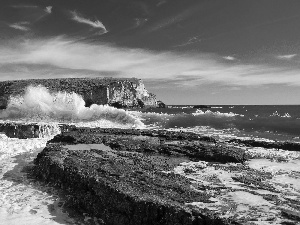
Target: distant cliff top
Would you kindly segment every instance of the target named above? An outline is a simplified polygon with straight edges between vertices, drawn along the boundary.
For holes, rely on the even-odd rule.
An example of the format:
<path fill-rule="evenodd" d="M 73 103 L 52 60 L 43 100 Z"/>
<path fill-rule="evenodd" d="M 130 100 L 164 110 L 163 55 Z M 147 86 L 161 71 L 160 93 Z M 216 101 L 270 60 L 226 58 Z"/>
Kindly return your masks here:
<path fill-rule="evenodd" d="M 67 92 L 71 91 L 78 92 L 78 90 L 84 91 L 85 89 L 89 90 L 91 87 L 98 86 L 102 86 L 104 87 L 118 83 L 127 83 L 134 85 L 138 85 L 142 84 L 142 80 L 135 78 L 123 78 L 101 77 L 97 77 L 93 78 L 61 78 L 39 79 L 30 79 L 12 80 L 0 81 L 0 96 L 6 93 L 2 93 L 1 91 L 9 91 L 9 94 L 19 94 L 24 91 L 27 86 L 32 85 L 42 85 L 46 87 L 51 91 L 67 91 Z"/>
<path fill-rule="evenodd" d="M 86 83 L 93 83 L 98 84 L 100 83 L 105 86 L 115 82 L 127 82 L 139 84 L 143 81 L 141 79 L 133 78 L 123 78 L 103 77 L 96 77 L 88 78 L 90 77 L 86 77 L 84 78 L 59 78 L 39 79 L 30 79 L 10 80 L 0 81 L 0 85 L 15 84 L 26 84 L 30 83 L 31 84 L 56 83 L 60 82 L 61 83 L 79 83 L 77 82 Z"/>

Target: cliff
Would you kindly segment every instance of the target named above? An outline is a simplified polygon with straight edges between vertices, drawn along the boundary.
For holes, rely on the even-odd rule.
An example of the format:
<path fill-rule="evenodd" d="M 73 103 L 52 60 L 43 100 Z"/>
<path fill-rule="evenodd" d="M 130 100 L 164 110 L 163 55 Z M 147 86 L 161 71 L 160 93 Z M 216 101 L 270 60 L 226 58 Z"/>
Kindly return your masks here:
<path fill-rule="evenodd" d="M 155 95 L 148 92 L 141 80 L 134 78 L 128 79 L 106 78 L 62 78 L 60 79 L 39 79 L 17 80 L 0 82 L 0 108 L 6 108 L 10 96 L 22 95 L 27 86 L 32 85 L 42 85 L 48 88 L 52 92 L 64 91 L 69 92 L 74 92 L 81 95 L 86 102 L 86 106 L 90 106 L 92 104 L 108 104 L 119 108 L 136 107 L 140 108 L 147 107 L 159 107 Z"/>

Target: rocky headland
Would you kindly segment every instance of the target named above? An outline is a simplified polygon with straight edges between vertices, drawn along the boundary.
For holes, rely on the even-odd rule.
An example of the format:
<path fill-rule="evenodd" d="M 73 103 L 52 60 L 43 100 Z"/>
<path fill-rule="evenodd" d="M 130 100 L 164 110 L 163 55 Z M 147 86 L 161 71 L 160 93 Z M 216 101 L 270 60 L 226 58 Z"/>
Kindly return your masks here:
<path fill-rule="evenodd" d="M 164 105 L 161 101 L 158 102 L 155 95 L 148 92 L 140 79 L 132 78 L 128 79 L 116 78 L 62 78 L 60 79 L 35 79 L 7 81 L 0 82 L 0 108 L 4 109 L 7 105 L 10 97 L 24 94 L 26 88 L 30 85 L 36 86 L 41 85 L 49 89 L 50 92 L 56 92 L 60 91 L 69 93 L 74 92 L 82 96 L 85 102 L 87 107 L 93 104 L 97 104 L 101 105 L 106 104 L 120 108 L 133 108 L 156 107 L 160 107 Z"/>

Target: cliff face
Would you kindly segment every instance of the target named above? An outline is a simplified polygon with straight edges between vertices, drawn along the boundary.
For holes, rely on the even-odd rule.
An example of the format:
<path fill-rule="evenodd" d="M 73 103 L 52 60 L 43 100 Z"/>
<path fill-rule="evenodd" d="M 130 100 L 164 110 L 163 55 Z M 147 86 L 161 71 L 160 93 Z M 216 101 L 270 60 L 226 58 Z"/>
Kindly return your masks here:
<path fill-rule="evenodd" d="M 125 108 L 128 107 L 158 107 L 156 96 L 148 92 L 141 80 L 135 78 L 127 79 L 105 78 L 64 78 L 60 79 L 40 79 L 20 80 L 0 82 L 0 108 L 6 108 L 10 96 L 22 95 L 28 85 L 42 85 L 48 88 L 52 92 L 64 91 L 69 92 L 74 92 L 81 95 L 86 102 L 86 106 L 90 106 L 92 104 L 108 104 L 113 106 Z"/>

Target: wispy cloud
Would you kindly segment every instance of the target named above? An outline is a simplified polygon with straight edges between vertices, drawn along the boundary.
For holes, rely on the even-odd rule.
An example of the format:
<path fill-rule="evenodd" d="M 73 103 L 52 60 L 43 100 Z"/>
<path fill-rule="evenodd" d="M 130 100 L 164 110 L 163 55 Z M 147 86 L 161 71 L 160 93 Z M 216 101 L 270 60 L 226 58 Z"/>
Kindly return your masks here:
<path fill-rule="evenodd" d="M 52 8 L 54 7 L 50 6 L 46 6 L 48 7 L 45 7 L 45 12 L 49 13 L 50 15 L 52 12 Z"/>
<path fill-rule="evenodd" d="M 227 60 L 232 61 L 236 60 L 236 58 L 232 56 L 224 56 L 223 59 Z"/>
<path fill-rule="evenodd" d="M 142 26 L 148 21 L 148 18 L 135 18 L 135 22 L 134 27 L 135 28 Z"/>
<path fill-rule="evenodd" d="M 74 71 L 79 70 L 94 71 L 93 76 L 99 72 L 114 73 L 122 77 L 135 77 L 143 79 L 169 80 L 176 81 L 176 84 L 182 86 L 196 86 L 201 84 L 210 83 L 235 86 L 251 86 L 275 84 L 281 84 L 300 86 L 299 68 L 283 68 L 261 64 L 225 64 L 220 60 L 220 56 L 211 54 L 186 54 L 175 52 L 164 52 L 148 51 L 140 49 L 134 49 L 122 48 L 105 44 L 97 44 L 81 43 L 76 41 L 58 38 L 41 41 L 42 40 L 33 40 L 22 43 L 14 43 L 9 47 L 0 46 L 0 63 L 9 64 L 48 65 L 67 70 Z M 20 75 L 16 72 L 15 76 Z M 49 71 L 52 77 L 52 71 Z"/>
<path fill-rule="evenodd" d="M 189 7 L 178 14 L 178 13 L 175 14 L 165 18 L 157 23 L 150 27 L 148 31 L 151 32 L 159 30 L 170 26 L 180 22 L 191 16 L 191 15 L 195 13 L 199 13 L 199 8 L 202 6 L 200 5 L 194 5 L 190 7 Z"/>
<path fill-rule="evenodd" d="M 86 24 L 92 26 L 94 28 L 99 28 L 103 30 L 105 34 L 106 33 L 108 32 L 106 28 L 102 22 L 98 20 L 94 21 L 93 21 L 89 19 L 87 19 L 78 14 L 78 13 L 74 11 L 70 13 L 72 13 L 72 19 L 77 22 L 80 23 Z"/>
<path fill-rule="evenodd" d="M 180 47 L 185 46 L 196 43 L 203 41 L 199 38 L 201 36 L 195 36 L 191 38 L 187 41 L 181 44 L 180 44 L 172 47 Z"/>
<path fill-rule="evenodd" d="M 19 30 L 24 31 L 28 31 L 31 29 L 25 25 L 29 25 L 29 22 L 17 22 L 19 23 L 10 24 L 9 27 Z"/>
<path fill-rule="evenodd" d="M 297 56 L 297 54 L 291 54 L 289 55 L 280 55 L 276 57 L 279 59 L 283 59 L 288 60 L 293 58 Z"/>

